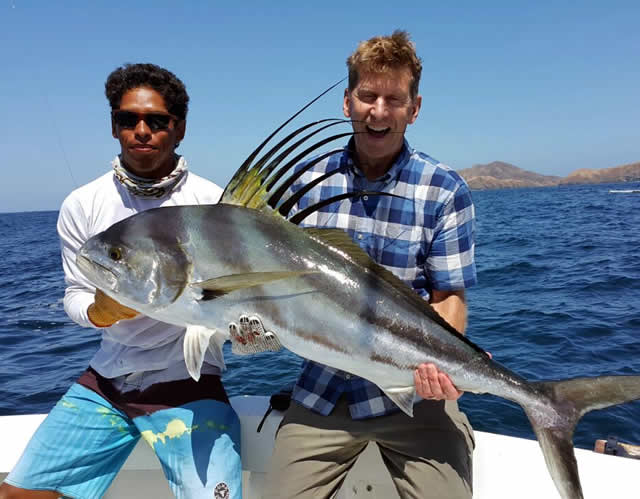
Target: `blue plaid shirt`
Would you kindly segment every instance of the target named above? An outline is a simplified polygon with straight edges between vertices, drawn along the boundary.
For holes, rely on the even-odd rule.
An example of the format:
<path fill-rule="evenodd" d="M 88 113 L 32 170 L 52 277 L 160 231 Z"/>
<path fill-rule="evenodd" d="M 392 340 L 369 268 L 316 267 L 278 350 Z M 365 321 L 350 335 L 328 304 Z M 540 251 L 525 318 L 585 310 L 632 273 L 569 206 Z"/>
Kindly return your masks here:
<path fill-rule="evenodd" d="M 291 191 L 295 192 L 314 179 L 339 167 L 340 172 L 330 177 L 304 195 L 292 212 L 301 210 L 319 201 L 341 193 L 363 190 L 389 192 L 407 199 L 384 196 L 368 196 L 336 202 L 308 216 L 300 225 L 307 227 L 343 228 L 372 258 L 404 281 L 427 301 L 431 290 L 459 290 L 477 283 L 474 259 L 474 239 L 475 223 L 474 208 L 468 186 L 456 172 L 432 158 L 411 148 L 405 139 L 404 147 L 397 159 L 385 176 L 370 182 L 354 164 L 350 154 L 346 152 L 333 155 L 315 165 L 292 185 Z M 376 385 L 360 377 L 311 361 L 305 361 L 299 378 L 293 392 L 293 399 L 310 409 L 324 415 L 329 415 L 343 392 L 348 398 L 351 417 L 355 419 L 371 418 L 395 412 L 399 409 Z M 352 140 L 346 148 L 351 150 L 354 146 Z"/>

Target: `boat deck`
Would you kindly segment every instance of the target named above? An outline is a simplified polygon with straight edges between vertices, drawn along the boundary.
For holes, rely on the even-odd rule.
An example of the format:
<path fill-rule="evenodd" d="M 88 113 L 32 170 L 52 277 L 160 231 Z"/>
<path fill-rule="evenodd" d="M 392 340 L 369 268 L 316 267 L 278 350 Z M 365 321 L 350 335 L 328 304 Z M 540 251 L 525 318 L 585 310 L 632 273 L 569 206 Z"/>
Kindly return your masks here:
<path fill-rule="evenodd" d="M 476 447 L 474 454 L 474 499 L 534 499 L 559 497 L 545 466 L 542 454 L 536 441 L 476 431 Z M 268 406 L 268 397 L 232 397 L 232 403 L 241 418 L 244 497 L 248 499 L 258 498 L 267 464 L 272 451 L 274 435 L 282 414 L 275 411 L 268 417 L 260 433 L 256 433 L 256 429 Z M 611 456 L 576 448 L 576 453 L 585 499 L 598 499 L 609 497 L 636 497 L 640 490 L 640 460 Z M 154 454 L 147 444 L 141 441 L 133 451 L 105 497 L 113 499 L 173 498 Z M 370 444 L 348 476 L 336 499 L 359 498 L 399 498 L 375 446 Z M 4 478 L 19 457 L 25 445 L 45 415 L 0 416 L 0 480 Z"/>

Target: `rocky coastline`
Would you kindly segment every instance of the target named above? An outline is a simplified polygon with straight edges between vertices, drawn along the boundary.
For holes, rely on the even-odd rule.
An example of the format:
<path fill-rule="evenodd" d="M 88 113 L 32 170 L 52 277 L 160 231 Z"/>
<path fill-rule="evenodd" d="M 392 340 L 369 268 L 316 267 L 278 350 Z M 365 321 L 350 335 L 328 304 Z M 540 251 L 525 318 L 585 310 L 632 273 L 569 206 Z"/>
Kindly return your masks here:
<path fill-rule="evenodd" d="M 587 184 L 616 183 L 640 181 L 640 162 L 602 169 L 579 169 L 564 177 L 544 175 L 521 169 L 514 165 L 499 161 L 495 161 L 488 164 L 479 164 L 469 168 L 457 171 L 465 180 L 472 190 L 511 188 L 536 187 L 548 187 L 564 185 Z"/>

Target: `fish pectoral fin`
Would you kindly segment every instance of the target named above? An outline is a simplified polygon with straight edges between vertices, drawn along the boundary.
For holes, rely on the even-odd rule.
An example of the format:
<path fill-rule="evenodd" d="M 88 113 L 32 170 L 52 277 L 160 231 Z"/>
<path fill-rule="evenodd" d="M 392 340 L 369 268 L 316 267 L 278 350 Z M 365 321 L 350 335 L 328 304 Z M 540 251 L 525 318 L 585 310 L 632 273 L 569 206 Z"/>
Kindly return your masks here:
<path fill-rule="evenodd" d="M 227 275 L 203 281 L 191 283 L 190 286 L 200 288 L 202 292 L 201 300 L 211 300 L 220 297 L 237 290 L 244 289 L 265 284 L 279 280 L 298 277 L 300 276 L 320 272 L 316 270 L 304 270 L 300 271 L 285 271 L 253 272 Z"/>
<path fill-rule="evenodd" d="M 213 334 L 209 337 L 208 350 L 213 358 L 217 363 L 222 371 L 226 370 L 226 366 L 222 349 L 224 343 L 230 339 L 228 331 L 221 330 L 215 330 Z"/>
<path fill-rule="evenodd" d="M 380 387 L 387 396 L 404 412 L 410 417 L 413 417 L 413 406 L 415 395 L 415 389 L 414 385 L 409 387 L 387 388 Z"/>
<path fill-rule="evenodd" d="M 200 377 L 200 373 L 206 351 L 209 346 L 211 338 L 217 331 L 201 326 L 189 325 L 186 329 L 183 346 L 183 350 L 186 367 L 188 372 L 193 379 L 198 381 Z"/>

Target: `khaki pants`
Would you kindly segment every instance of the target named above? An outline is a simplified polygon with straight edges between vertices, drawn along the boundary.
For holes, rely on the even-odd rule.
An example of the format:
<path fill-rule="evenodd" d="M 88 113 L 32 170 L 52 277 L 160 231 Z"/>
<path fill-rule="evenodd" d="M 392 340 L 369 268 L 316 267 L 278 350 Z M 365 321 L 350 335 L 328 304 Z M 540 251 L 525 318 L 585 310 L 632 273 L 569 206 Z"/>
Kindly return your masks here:
<path fill-rule="evenodd" d="M 326 499 L 335 494 L 358 457 L 370 441 L 376 442 L 401 498 L 432 499 L 468 499 L 472 497 L 472 454 L 474 446 L 473 431 L 465 415 L 459 411 L 456 402 L 423 401 L 415 405 L 413 419 L 402 413 L 363 420 L 354 420 L 350 417 L 346 400 L 342 397 L 330 416 L 319 415 L 294 402 L 287 412 L 278 431 L 263 498 L 268 499 L 308 498 Z"/>

